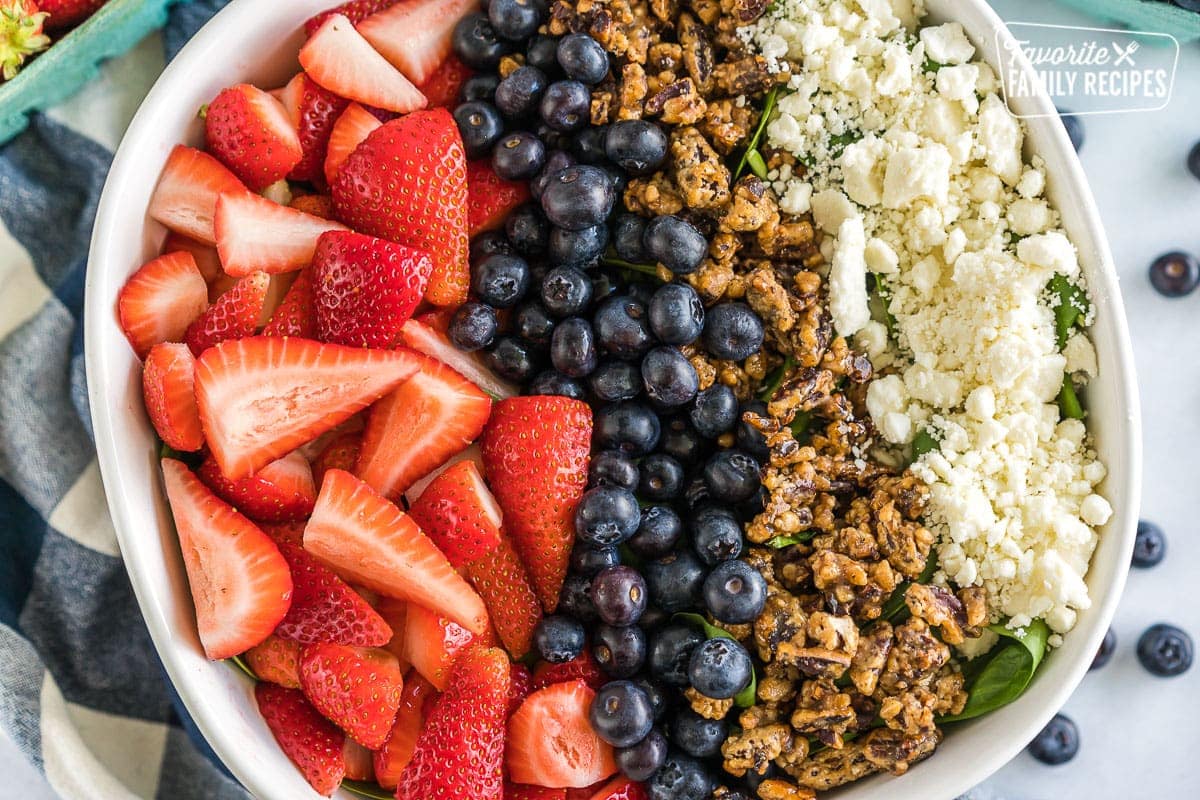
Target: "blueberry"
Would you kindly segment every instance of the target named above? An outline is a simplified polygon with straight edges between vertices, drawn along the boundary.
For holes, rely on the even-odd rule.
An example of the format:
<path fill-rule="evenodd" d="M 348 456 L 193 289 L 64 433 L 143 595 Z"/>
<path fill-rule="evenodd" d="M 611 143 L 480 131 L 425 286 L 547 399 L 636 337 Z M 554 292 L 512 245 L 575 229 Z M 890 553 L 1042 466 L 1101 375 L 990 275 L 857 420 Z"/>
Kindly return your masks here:
<path fill-rule="evenodd" d="M 671 456 L 683 464 L 693 465 L 702 461 L 706 455 L 707 445 L 691 425 L 687 418 L 682 415 L 669 420 L 664 428 L 660 447 L 661 451 Z"/>
<path fill-rule="evenodd" d="M 615 761 L 622 774 L 631 780 L 638 781 L 645 781 L 651 778 L 662 766 L 666 759 L 668 751 L 667 738 L 659 731 L 653 728 L 642 740 L 628 747 L 618 748 L 615 753 Z"/>
<path fill-rule="evenodd" d="M 1078 729 L 1071 719 L 1060 713 L 1055 715 L 1028 745 L 1028 752 L 1037 760 L 1048 765 L 1061 765 L 1071 760 L 1077 755 L 1080 743 Z"/>
<path fill-rule="evenodd" d="M 729 725 L 723 720 L 711 720 L 701 716 L 690 708 L 682 708 L 675 713 L 669 724 L 670 741 L 689 755 L 696 758 L 709 758 L 719 755 L 721 747 L 729 733 Z"/>
<path fill-rule="evenodd" d="M 641 176 L 648 175 L 656 171 L 665 163 L 668 152 L 668 137 L 658 125 L 642 119 L 619 120 L 610 126 L 605 141 L 605 151 L 607 158 L 633 176 Z"/>
<path fill-rule="evenodd" d="M 629 180 L 628 174 L 613 165 L 601 163 L 596 165 L 604 171 L 615 194 L 619 197 L 622 197 L 628 186 Z"/>
<path fill-rule="evenodd" d="M 551 176 L 542 191 L 541 204 L 548 219 L 556 226 L 569 230 L 581 230 L 602 224 L 608 216 L 616 200 L 616 194 L 604 170 L 594 166 L 584 165 L 574 165 Z"/>
<path fill-rule="evenodd" d="M 743 546 L 742 527 L 736 516 L 729 510 L 714 506 L 706 506 L 695 513 L 690 524 L 693 546 L 700 557 L 705 563 L 711 566 L 736 558 L 741 554 Z"/>
<path fill-rule="evenodd" d="M 652 715 L 655 722 L 660 722 L 672 704 L 672 699 L 665 686 L 645 676 L 634 678 L 634 683 L 642 689 L 650 700 L 652 708 Z"/>
<path fill-rule="evenodd" d="M 582 317 L 571 317 L 559 323 L 552 333 L 550 351 L 551 362 L 558 371 L 570 377 L 577 378 L 587 377 L 595 368 L 598 360 L 592 326 Z"/>
<path fill-rule="evenodd" d="M 532 344 L 543 347 L 549 347 L 552 332 L 554 328 L 554 321 L 546 310 L 540 303 L 534 301 L 522 304 L 516 311 L 513 317 L 513 330 L 521 338 Z"/>
<path fill-rule="evenodd" d="M 454 109 L 453 115 L 464 144 L 464 148 L 469 159 L 481 158 L 491 153 L 496 143 L 504 133 L 504 123 L 497 108 L 490 103 L 482 100 L 463 103 Z"/>
<path fill-rule="evenodd" d="M 571 142 L 572 136 L 554 129 L 540 121 L 539 116 L 534 129 L 534 134 L 545 143 L 548 151 L 552 151 L 556 150 L 567 151 L 571 148 Z"/>
<path fill-rule="evenodd" d="M 753 676 L 753 665 L 749 654 L 743 645 L 732 639 L 718 637 L 707 640 L 697 647 L 693 653 L 688 668 L 689 683 L 699 692 L 712 699 L 726 699 L 734 697 L 749 685 Z"/>
<path fill-rule="evenodd" d="M 548 80 L 544 72 L 536 67 L 526 65 L 516 69 L 499 83 L 494 95 L 496 107 L 507 119 L 516 120 L 527 117 L 535 111 L 541 96 L 548 84 Z"/>
<path fill-rule="evenodd" d="M 540 201 L 544 189 L 554 175 L 563 170 L 576 164 L 575 158 L 569 153 L 561 149 L 556 149 L 549 152 L 542 170 L 537 175 L 530 183 L 530 191 L 534 199 Z"/>
<path fill-rule="evenodd" d="M 702 587 L 706 573 L 705 567 L 690 550 L 681 550 L 665 557 L 645 564 L 643 568 L 651 601 L 669 613 L 691 610 L 699 605 Z"/>
<path fill-rule="evenodd" d="M 561 80 L 553 83 L 547 88 L 539 103 L 539 110 L 542 121 L 552 129 L 565 133 L 577 131 L 589 124 L 591 99 L 589 89 L 583 83 L 573 80 Z"/>
<path fill-rule="evenodd" d="M 524 394 L 531 395 L 558 395 L 586 401 L 587 395 L 585 390 L 581 384 L 572 378 L 554 370 L 544 370 L 536 375 L 526 388 Z"/>
<path fill-rule="evenodd" d="M 711 355 L 719 359 L 740 361 L 758 352 L 764 339 L 764 328 L 761 319 L 747 304 L 734 302 L 720 304 L 708 310 L 702 334 L 705 347 Z"/>
<path fill-rule="evenodd" d="M 448 335 L 452 343 L 459 349 L 465 351 L 474 351 L 490 345 L 499 329 L 495 309 L 488 305 L 476 302 L 467 302 L 457 309 L 451 318 L 448 329 Z"/>
<path fill-rule="evenodd" d="M 597 486 L 586 491 L 577 505 L 574 518 L 575 531 L 580 542 L 595 546 L 610 546 L 622 543 L 632 536 L 640 523 L 641 513 L 635 496 L 628 490 L 613 486 Z"/>
<path fill-rule="evenodd" d="M 641 370 L 644 387 L 649 397 L 660 407 L 672 408 L 684 405 L 692 401 L 697 393 L 699 380 L 695 368 L 676 347 L 661 346 L 650 350 L 642 360 Z"/>
<path fill-rule="evenodd" d="M 1110 627 L 1106 632 L 1090 666 L 1088 671 L 1099 669 L 1108 664 L 1115 652 L 1117 644 L 1116 635 Z"/>
<path fill-rule="evenodd" d="M 565 579 L 559 597 L 559 603 L 556 612 L 568 615 L 586 624 L 595 622 L 598 618 L 590 596 L 591 578 L 577 574 L 568 574 Z"/>
<path fill-rule="evenodd" d="M 617 360 L 608 360 L 601 363 L 589 378 L 589 385 L 594 395 L 601 401 L 608 402 L 633 399 L 642 391 L 641 373 L 638 366 L 629 362 Z"/>
<path fill-rule="evenodd" d="M 503 56 L 511 52 L 511 45 L 500 38 L 486 15 L 479 13 L 472 13 L 464 17 L 456 24 L 452 36 L 452 48 L 456 56 L 465 64 L 475 70 L 485 72 L 494 70 Z"/>
<path fill-rule="evenodd" d="M 534 0 L 489 0 L 487 7 L 489 20 L 494 30 L 500 37 L 512 41 L 525 40 L 535 33 L 540 22 L 542 7 Z"/>
<path fill-rule="evenodd" d="M 1193 664 L 1193 641 L 1186 632 L 1174 626 L 1160 623 L 1152 626 L 1143 633 L 1137 642 L 1137 657 L 1144 668 L 1156 676 L 1171 677 L 1185 673 Z"/>
<path fill-rule="evenodd" d="M 684 532 L 682 520 L 671 507 L 663 505 L 654 505 L 643 509 L 641 521 L 637 530 L 627 543 L 634 554 L 644 559 L 659 559 L 671 553 Z"/>
<path fill-rule="evenodd" d="M 607 405 L 594 412 L 594 426 L 593 439 L 595 446 L 601 449 L 615 449 L 637 458 L 652 452 L 657 444 L 661 433 L 660 423 L 657 415 L 645 405 L 635 402 L 626 401 Z"/>
<path fill-rule="evenodd" d="M 689 511 L 695 511 L 709 504 L 711 500 L 710 493 L 702 476 L 696 475 L 691 481 L 685 489 L 684 496 L 684 504 Z"/>
<path fill-rule="evenodd" d="M 525 256 L 537 256 L 546 252 L 550 226 L 542 211 L 536 204 L 527 203 L 512 211 L 506 221 L 505 230 L 508 238 L 514 249 Z"/>
<path fill-rule="evenodd" d="M 496 338 L 492 345 L 484 351 L 484 364 L 494 372 L 507 379 L 521 383 L 533 376 L 540 366 L 539 360 L 529 344 L 515 337 L 504 335 Z"/>
<path fill-rule="evenodd" d="M 609 235 L 608 227 L 604 223 L 577 231 L 573 231 L 555 227 L 551 232 L 548 245 L 548 254 L 551 261 L 560 265 L 581 267 L 594 265 L 607 247 Z"/>
<path fill-rule="evenodd" d="M 1080 117 L 1073 114 L 1069 111 L 1062 109 L 1057 109 L 1060 117 L 1074 150 L 1078 152 L 1083 145 L 1085 137 L 1083 123 Z"/>
<path fill-rule="evenodd" d="M 517 303 L 529 289 L 530 273 L 528 262 L 517 256 L 502 254 L 495 254 L 481 260 L 471 268 L 471 289 L 484 302 L 496 308 L 507 308 Z"/>
<path fill-rule="evenodd" d="M 643 236 L 643 247 L 648 256 L 653 260 L 663 264 L 668 269 L 677 274 L 686 274 L 695 271 L 703 260 L 707 252 L 708 244 L 705 238 L 691 223 L 672 215 L 662 215 L 653 219 L 646 225 Z"/>
<path fill-rule="evenodd" d="M 499 76 L 493 73 L 486 73 L 473 75 L 465 80 L 459 92 L 459 102 L 466 103 L 476 101 L 485 101 L 489 103 L 493 101 L 495 92 L 500 80 Z"/>
<path fill-rule="evenodd" d="M 670 752 L 662 767 L 646 782 L 646 791 L 649 800 L 707 800 L 712 794 L 716 785 L 713 778 L 702 763 L 682 753 Z"/>
<path fill-rule="evenodd" d="M 608 126 L 592 126 L 579 131 L 573 140 L 571 146 L 571 152 L 581 163 L 593 165 L 601 164 L 606 161 L 605 142 Z"/>
<path fill-rule="evenodd" d="M 648 660 L 649 672 L 654 679 L 675 687 L 684 687 L 688 685 L 688 666 L 694 652 L 705 639 L 704 635 L 692 626 L 671 622 L 654 633 L 649 647 Z"/>
<path fill-rule="evenodd" d="M 515 131 L 500 137 L 495 143 L 492 154 L 492 167 L 497 176 L 506 180 L 526 180 L 533 177 L 544 165 L 546 154 L 545 145 L 534 134 L 524 131 Z"/>
<path fill-rule="evenodd" d="M 671 456 L 661 453 L 655 453 L 646 457 L 639 466 L 640 476 L 638 495 L 646 500 L 657 501 L 670 501 L 680 496 L 684 490 L 685 475 L 683 466 Z"/>
<path fill-rule="evenodd" d="M 588 34 L 575 33 L 566 35 L 560 40 L 557 50 L 557 61 L 568 77 L 587 85 L 599 84 L 609 72 L 608 56 L 602 46 Z"/>
<path fill-rule="evenodd" d="M 735 426 L 735 435 L 737 447 L 749 453 L 761 463 L 765 463 L 770 457 L 770 450 L 767 444 L 765 435 L 756 427 L 745 421 L 745 413 L 752 413 L 765 417 L 768 413 L 766 403 L 758 400 L 753 400 L 742 405 L 739 410 L 738 421 Z"/>
<path fill-rule="evenodd" d="M 1200 283 L 1200 262 L 1191 254 L 1178 251 L 1172 251 L 1160 256 L 1153 261 L 1149 268 L 1149 279 L 1155 290 L 1165 297 L 1176 298 L 1188 295 L 1194 291 Z"/>
<path fill-rule="evenodd" d="M 646 658 L 646 634 L 641 628 L 635 625 L 620 627 L 602 624 L 595 629 L 593 637 L 592 654 L 597 663 L 606 674 L 614 678 L 629 678 L 636 674 L 644 665 Z"/>
<path fill-rule="evenodd" d="M 637 215 L 625 212 L 621 212 L 615 216 L 612 226 L 612 239 L 614 249 L 618 257 L 632 263 L 642 263 L 646 257 L 642 244 L 642 238 L 645 226 L 645 220 Z"/>
<path fill-rule="evenodd" d="M 596 329 L 598 344 L 603 352 L 627 359 L 637 359 L 651 347 L 654 339 L 648 324 L 646 309 L 642 303 L 627 295 L 617 295 L 606 300 L 597 307 L 593 320 Z"/>
<path fill-rule="evenodd" d="M 703 305 L 696 291 L 690 286 L 680 283 L 669 283 L 664 285 L 655 292 L 649 304 L 649 323 L 656 337 L 665 344 L 682 345 L 691 344 L 699 337 L 703 329 L 705 315 Z"/>
<path fill-rule="evenodd" d="M 1132 556 L 1132 566 L 1140 568 L 1148 568 L 1156 566 L 1164 559 L 1167 548 L 1167 542 L 1163 530 L 1155 523 L 1145 520 L 1139 520 L 1136 531 L 1135 543 Z"/>
<path fill-rule="evenodd" d="M 586 637 L 584 627 L 578 620 L 563 614 L 552 614 L 543 617 L 536 625 L 533 636 L 534 643 L 539 655 L 543 660 L 553 664 L 563 663 L 579 656 L 585 645 Z"/>
<path fill-rule="evenodd" d="M 765 605 L 767 594 L 766 582 L 760 573 L 746 562 L 738 560 L 728 560 L 717 565 L 705 580 L 702 590 L 706 610 L 718 621 L 731 624 L 753 623 L 760 615 Z"/>
<path fill-rule="evenodd" d="M 619 626 L 636 624 L 647 606 L 647 592 L 645 580 L 642 575 L 630 566 L 616 565 L 604 569 L 594 576 L 591 589 L 592 601 L 601 620 L 606 624 Z"/>
<path fill-rule="evenodd" d="M 557 50 L 560 38 L 543 34 L 535 34 L 530 40 L 526 50 L 526 64 L 539 68 L 548 75 L 558 71 Z"/>
<path fill-rule="evenodd" d="M 567 266 L 559 266 L 548 271 L 541 283 L 540 292 L 543 305 L 549 313 L 557 317 L 565 317 L 577 315 L 588 307 L 592 294 L 592 286 L 590 278 L 579 269 Z M 553 242 L 553 232 L 550 240 Z"/>
<path fill-rule="evenodd" d="M 1198 179 L 1200 179 L 1200 142 L 1197 142 L 1191 149 L 1188 154 L 1186 162 L 1189 172 Z"/>
<path fill-rule="evenodd" d="M 753 457 L 743 451 L 735 449 L 717 451 L 703 467 L 703 477 L 712 499 L 724 503 L 736 503 L 749 499 L 757 492 L 760 485 L 760 465 Z"/>
<path fill-rule="evenodd" d="M 619 278 L 606 269 L 602 269 L 592 273 L 593 289 L 593 303 L 597 304 L 617 294 L 623 287 Z"/>
<path fill-rule="evenodd" d="M 722 384 L 715 384 L 697 395 L 689 413 L 689 418 L 697 433 L 707 438 L 715 438 L 732 430 L 737 423 L 739 405 L 736 396 L 731 388 Z"/>
<path fill-rule="evenodd" d="M 592 578 L 600 571 L 620 564 L 620 556 L 616 547 L 594 547 L 578 544 L 571 551 L 570 568 L 572 572 Z"/>
<path fill-rule="evenodd" d="M 639 621 L 638 625 L 648 632 L 652 632 L 667 624 L 671 619 L 672 615 L 659 607 L 654 605 L 649 605 Z"/>
<path fill-rule="evenodd" d="M 629 680 L 618 680 L 606 684 L 597 691 L 589 709 L 589 720 L 593 729 L 600 738 L 616 747 L 629 747 L 639 742 L 649 734 L 653 726 L 653 713 L 650 700 L 639 686 Z"/>
<path fill-rule="evenodd" d="M 471 240 L 469 248 L 469 263 L 474 264 L 493 254 L 510 254 L 514 251 L 503 231 L 494 230 L 481 233 Z"/>
<path fill-rule="evenodd" d="M 588 487 L 607 485 L 619 487 L 633 492 L 637 486 L 639 475 L 637 464 L 627 455 L 617 450 L 603 450 L 592 457 L 589 467 Z"/>

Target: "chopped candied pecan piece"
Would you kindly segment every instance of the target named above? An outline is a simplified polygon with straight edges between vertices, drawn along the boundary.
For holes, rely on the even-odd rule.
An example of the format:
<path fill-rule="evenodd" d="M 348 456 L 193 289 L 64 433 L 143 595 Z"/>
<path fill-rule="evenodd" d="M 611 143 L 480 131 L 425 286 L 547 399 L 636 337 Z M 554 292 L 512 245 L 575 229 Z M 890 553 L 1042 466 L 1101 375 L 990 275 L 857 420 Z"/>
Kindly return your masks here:
<path fill-rule="evenodd" d="M 859 643 L 859 632 L 856 624 L 849 616 L 833 615 L 819 610 L 808 617 L 805 646 L 797 648 L 793 642 L 782 643 L 776 652 L 776 662 L 795 667 L 809 677 L 839 678 L 850 665 Z"/>
<path fill-rule="evenodd" d="M 653 73 L 670 72 L 675 73 L 682 67 L 682 49 L 679 44 L 670 42 L 656 42 L 649 47 L 646 67 Z"/>
<path fill-rule="evenodd" d="M 769 0 L 721 0 L 721 10 L 726 16 L 730 17 L 740 25 L 748 25 L 758 19 L 766 10 L 769 4 Z"/>
<path fill-rule="evenodd" d="M 910 766 L 932 754 L 940 740 L 940 735 L 935 729 L 918 735 L 912 735 L 886 728 L 880 728 L 869 733 L 863 740 L 864 756 L 876 769 L 890 772 L 894 775 L 903 775 Z"/>
<path fill-rule="evenodd" d="M 721 748 L 725 771 L 736 777 L 742 777 L 748 772 L 764 774 L 771 762 L 780 756 L 792 743 L 794 735 L 790 726 L 780 721 L 749 729 L 745 729 L 728 737 Z"/>
<path fill-rule="evenodd" d="M 816 793 L 810 789 L 796 786 L 786 781 L 778 779 L 767 779 L 760 783 L 757 790 L 758 796 L 761 800 L 816 800 Z"/>
<path fill-rule="evenodd" d="M 710 698 L 689 687 L 684 694 L 692 710 L 705 719 L 716 720 L 724 719 L 732 708 L 734 704 L 733 698 L 721 700 Z"/>
<path fill-rule="evenodd" d="M 771 662 L 775 660 L 778 650 L 782 645 L 789 644 L 793 647 L 803 647 L 806 637 L 807 617 L 797 597 L 783 590 L 769 593 L 763 611 L 754 624 L 755 643 L 760 656 L 764 661 Z"/>
<path fill-rule="evenodd" d="M 704 118 L 699 126 L 714 148 L 721 154 L 728 155 L 749 139 L 755 121 L 755 112 L 747 106 L 738 106 L 733 99 L 722 99 L 708 102 Z"/>
<path fill-rule="evenodd" d="M 988 618 L 986 591 L 983 587 L 968 587 L 958 590 L 957 595 L 964 608 L 966 619 L 967 635 L 970 637 L 974 635 L 970 631 L 978 629 L 987 624 Z"/>
<path fill-rule="evenodd" d="M 853 708 L 851 695 L 838 690 L 832 680 L 823 679 L 805 680 L 790 720 L 793 728 L 798 732 L 813 736 L 826 745 L 836 748 L 843 746 L 842 736 L 856 720 L 856 713 Z"/>
<path fill-rule="evenodd" d="M 797 316 L 791 304 L 791 299 L 787 290 L 778 280 L 773 269 L 764 266 L 757 269 L 747 277 L 746 301 L 757 314 L 764 319 L 764 324 L 773 330 L 784 332 L 790 331 L 796 324 Z M 734 205 L 738 202 L 735 198 Z"/>
<path fill-rule="evenodd" d="M 646 100 L 644 107 L 645 114 L 652 116 L 660 116 L 663 122 L 672 125 L 689 125 L 702 119 L 706 108 L 706 102 L 699 93 L 693 81 L 689 76 L 673 81 L 653 92 Z"/>
<path fill-rule="evenodd" d="M 860 779 L 880 770 L 865 755 L 865 740 L 855 740 L 840 748 L 829 747 L 810 754 L 807 759 L 797 764 L 784 767 L 785 771 L 802 787 L 818 791 L 832 789 Z"/>
<path fill-rule="evenodd" d="M 757 176 L 747 175 L 738 180 L 733 189 L 732 200 L 721 220 L 721 227 L 736 232 L 752 232 L 758 230 L 770 220 L 778 217 L 778 207 L 774 195 Z"/>
<path fill-rule="evenodd" d="M 967 627 L 967 618 L 965 609 L 961 601 L 948 589 L 934 585 L 925 585 L 914 583 L 909 586 L 905 593 L 905 603 L 913 615 L 927 622 L 930 626 L 939 628 L 942 640 L 951 645 L 962 644 L 966 637 L 963 630 Z"/>
<path fill-rule="evenodd" d="M 665 173 L 660 172 L 645 178 L 635 178 L 629 182 L 624 195 L 624 203 L 628 211 L 645 216 L 669 215 L 678 213 L 684 208 L 683 200 L 677 187 Z"/>
<path fill-rule="evenodd" d="M 890 623 L 883 621 L 874 624 L 860 636 L 859 646 L 852 661 L 849 674 L 854 685 L 863 695 L 873 695 L 878 685 L 879 677 L 886 665 L 893 641 L 893 629 Z"/>
<path fill-rule="evenodd" d="M 721 9 L 719 0 L 689 0 L 688 4 L 693 11 L 702 22 L 707 25 L 712 25 L 716 23 L 721 14 Z"/>
<path fill-rule="evenodd" d="M 730 173 L 717 154 L 695 127 L 689 125 L 675 130 L 671 135 L 670 150 L 676 182 L 688 207 L 694 209 L 709 209 L 724 205 L 729 201 L 730 193 L 729 187 Z"/>
<path fill-rule="evenodd" d="M 923 620 L 913 617 L 895 628 L 894 644 L 888 656 L 887 664 L 879 680 L 879 689 L 889 694 L 896 694 L 918 685 L 932 676 L 950 659 L 949 647 L 934 636 L 928 624 Z"/>
<path fill-rule="evenodd" d="M 682 48 L 683 62 L 687 73 L 692 79 L 696 87 L 701 94 L 707 93 L 715 64 L 715 57 L 709 34 L 693 15 L 685 12 L 679 15 L 677 26 L 677 38 Z"/>
<path fill-rule="evenodd" d="M 713 71 L 714 90 L 719 97 L 756 96 L 762 94 L 776 84 L 779 78 L 768 70 L 766 59 L 759 55 L 749 55 L 734 61 L 727 61 L 716 66 Z"/>
<path fill-rule="evenodd" d="M 618 99 L 617 120 L 637 119 L 642 116 L 642 106 L 648 92 L 646 73 L 641 65 L 632 63 L 625 65 L 622 69 Z"/>
<path fill-rule="evenodd" d="M 649 0 L 649 6 L 651 11 L 658 19 L 664 23 L 670 24 L 675 15 L 679 12 L 675 0 Z"/>

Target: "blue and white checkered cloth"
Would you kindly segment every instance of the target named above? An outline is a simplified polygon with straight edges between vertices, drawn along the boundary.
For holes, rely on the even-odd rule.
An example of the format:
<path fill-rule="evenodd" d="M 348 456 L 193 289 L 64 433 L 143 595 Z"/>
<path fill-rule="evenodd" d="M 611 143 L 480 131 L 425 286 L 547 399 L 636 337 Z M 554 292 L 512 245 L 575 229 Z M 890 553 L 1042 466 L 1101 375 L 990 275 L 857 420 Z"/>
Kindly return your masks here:
<path fill-rule="evenodd" d="M 86 258 L 95 210 L 112 156 L 115 132 L 103 130 L 107 110 L 136 104 L 122 79 L 110 80 L 105 94 L 85 99 L 83 114 L 35 116 L 28 130 L 0 149 L 0 725 L 64 800 L 146 798 L 247 798 L 247 792 L 227 773 L 201 739 L 166 679 L 131 591 L 109 519 L 92 442 L 86 396 L 81 325 Z M 201 0 L 176 7 L 162 38 L 168 59 L 225 0 Z"/>

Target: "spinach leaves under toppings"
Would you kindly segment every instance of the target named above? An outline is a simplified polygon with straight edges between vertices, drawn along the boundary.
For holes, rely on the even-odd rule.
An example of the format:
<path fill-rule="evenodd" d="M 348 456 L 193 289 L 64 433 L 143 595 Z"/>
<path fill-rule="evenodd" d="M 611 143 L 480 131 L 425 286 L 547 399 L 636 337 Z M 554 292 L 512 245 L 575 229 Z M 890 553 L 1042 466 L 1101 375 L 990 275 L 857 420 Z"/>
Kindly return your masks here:
<path fill-rule="evenodd" d="M 394 795 L 381 787 L 378 784 L 347 779 L 343 779 L 340 787 L 354 794 L 373 800 L 393 800 Z"/>
<path fill-rule="evenodd" d="M 1057 342 L 1060 350 L 1065 347 L 1072 329 L 1083 321 L 1090 309 L 1090 305 L 1084 291 L 1061 274 L 1056 274 L 1049 282 L 1047 288 L 1053 301 L 1057 301 L 1053 306 Z"/>
<path fill-rule="evenodd" d="M 926 427 L 918 431 L 913 440 L 911 445 L 912 455 L 912 461 L 916 461 L 925 454 L 938 450 L 940 445 L 938 440 Z"/>
<path fill-rule="evenodd" d="M 804 543 L 809 541 L 816 535 L 817 531 L 813 530 L 809 530 L 797 534 L 789 535 L 779 535 L 772 538 L 765 542 L 766 546 L 775 549 L 780 549 L 794 545 Z"/>
<path fill-rule="evenodd" d="M 658 278 L 659 274 L 658 267 L 653 264 L 642 264 L 630 262 L 611 254 L 605 254 L 600 259 L 601 263 L 608 266 L 612 266 L 626 271 Z"/>
<path fill-rule="evenodd" d="M 789 427 L 795 439 L 799 441 L 807 434 L 813 420 L 813 413 L 810 411 L 798 411 L 795 415 Z"/>
<path fill-rule="evenodd" d="M 759 398 L 764 402 L 769 402 L 772 397 L 782 384 L 788 374 L 795 365 L 795 359 L 789 354 L 782 364 L 773 371 L 764 385 L 759 394 Z"/>
<path fill-rule="evenodd" d="M 881 276 L 874 274 L 868 274 L 868 306 L 872 320 L 884 324 L 891 339 L 896 338 L 897 321 L 890 309 L 891 299 L 891 291 L 885 280 Z"/>
<path fill-rule="evenodd" d="M 733 177 L 735 181 L 742 176 L 748 165 L 759 178 L 766 178 L 766 165 L 758 146 L 777 103 L 779 87 L 775 86 L 767 93 L 763 110 L 756 129 L 736 167 Z"/>
<path fill-rule="evenodd" d="M 961 713 L 940 718 L 936 721 L 941 724 L 972 719 L 994 711 L 1016 700 L 1027 688 L 1046 653 L 1049 630 L 1044 620 L 1036 619 L 1023 630 L 1011 630 L 1002 624 L 990 625 L 988 629 L 999 635 L 1004 643 L 996 647 L 991 653 L 966 664 L 964 668 L 964 676 L 967 682 L 968 699 Z"/>
<path fill-rule="evenodd" d="M 829 159 L 836 159 L 840 157 L 846 147 L 851 144 L 860 140 L 864 134 L 860 131 L 853 131 L 853 130 L 829 137 Z"/>
<path fill-rule="evenodd" d="M 694 613 L 676 613 L 672 619 L 700 626 L 708 639 L 717 638 L 737 639 L 726 630 L 712 624 L 702 615 Z M 747 708 L 755 705 L 757 686 L 757 677 L 756 670 L 752 670 L 750 684 L 733 698 L 738 707 Z"/>
<path fill-rule="evenodd" d="M 1063 383 L 1058 398 L 1058 403 L 1062 417 L 1066 419 L 1073 419 L 1082 420 L 1086 416 L 1080 400 L 1076 392 L 1070 373 L 1064 375 Z"/>

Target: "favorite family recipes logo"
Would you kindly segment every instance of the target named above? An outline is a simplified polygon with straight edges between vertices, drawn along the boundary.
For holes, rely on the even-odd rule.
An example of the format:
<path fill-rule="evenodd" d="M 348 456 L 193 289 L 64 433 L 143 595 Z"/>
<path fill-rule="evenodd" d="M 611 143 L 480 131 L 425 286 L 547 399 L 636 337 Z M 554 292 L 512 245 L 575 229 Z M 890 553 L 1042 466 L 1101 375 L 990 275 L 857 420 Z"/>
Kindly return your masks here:
<path fill-rule="evenodd" d="M 1171 34 L 1016 22 L 1009 22 L 1010 40 L 997 33 L 996 42 L 1001 80 L 1010 109 L 1017 117 L 1034 116 L 1025 100 L 1045 91 L 1063 113 L 1094 114 L 1160 110 L 1165 107 L 1170 99 L 1179 54 L 1179 43 Z"/>

